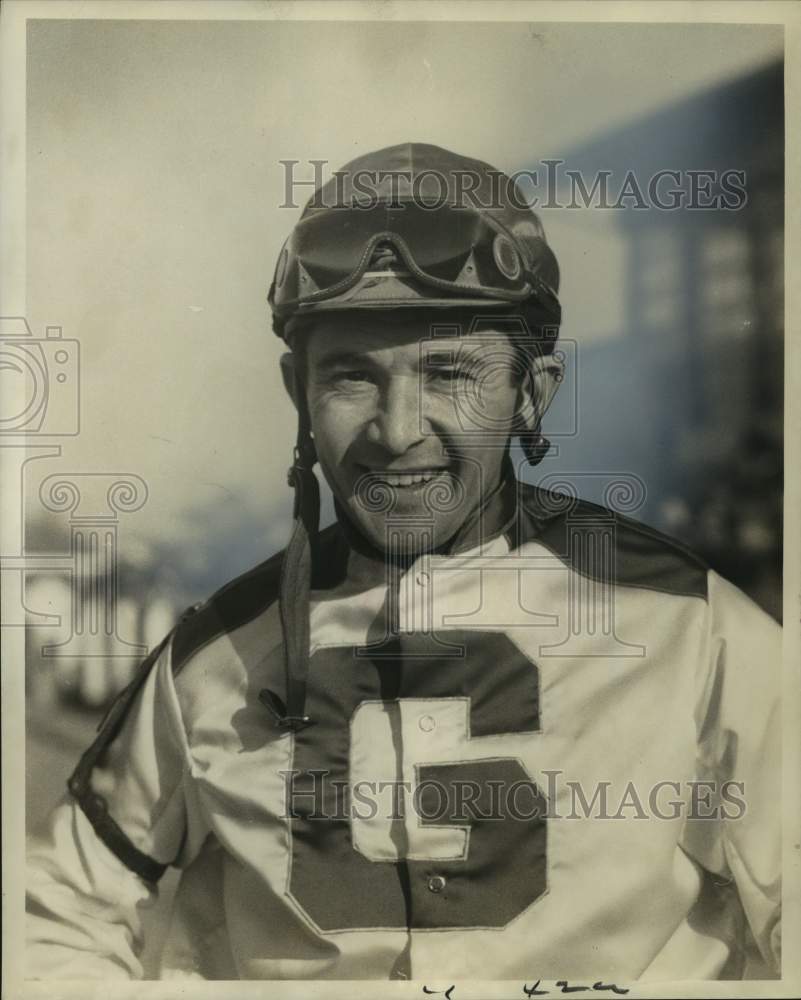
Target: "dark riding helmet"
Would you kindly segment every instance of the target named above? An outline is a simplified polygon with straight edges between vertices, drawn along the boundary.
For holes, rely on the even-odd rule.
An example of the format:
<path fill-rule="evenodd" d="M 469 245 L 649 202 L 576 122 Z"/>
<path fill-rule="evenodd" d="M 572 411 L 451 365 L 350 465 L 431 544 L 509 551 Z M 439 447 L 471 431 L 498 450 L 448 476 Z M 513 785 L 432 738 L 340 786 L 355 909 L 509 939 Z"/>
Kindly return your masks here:
<path fill-rule="evenodd" d="M 275 333 L 285 339 L 294 319 L 319 313 L 356 309 L 457 308 L 473 307 L 482 311 L 516 311 L 535 331 L 549 326 L 551 345 L 561 318 L 558 296 L 559 270 L 538 217 L 526 204 L 514 180 L 482 161 L 471 159 L 432 145 L 412 143 L 391 147 L 354 159 L 314 193 L 280 252 L 269 296 Z"/>

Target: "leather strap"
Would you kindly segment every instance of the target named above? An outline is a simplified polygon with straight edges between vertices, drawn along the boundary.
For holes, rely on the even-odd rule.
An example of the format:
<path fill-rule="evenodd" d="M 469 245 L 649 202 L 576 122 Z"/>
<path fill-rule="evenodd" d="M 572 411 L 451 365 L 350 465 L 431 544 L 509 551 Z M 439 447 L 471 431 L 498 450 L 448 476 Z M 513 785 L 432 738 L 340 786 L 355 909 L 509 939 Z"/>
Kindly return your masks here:
<path fill-rule="evenodd" d="M 123 864 L 148 882 L 156 883 L 169 866 L 154 859 L 137 848 L 109 813 L 106 800 L 91 787 L 91 776 L 94 769 L 100 763 L 109 746 L 117 737 L 133 702 L 162 652 L 180 627 L 199 610 L 201 604 L 195 604 L 182 613 L 175 626 L 141 663 L 127 686 L 119 693 L 98 725 L 96 738 L 81 757 L 67 784 L 68 789 L 89 821 L 98 837 Z"/>
<path fill-rule="evenodd" d="M 259 695 L 260 700 L 274 715 L 279 726 L 295 731 L 311 723 L 305 712 L 306 690 L 309 665 L 310 630 L 310 592 L 314 555 L 319 527 L 320 501 L 319 485 L 313 470 L 316 454 L 310 430 L 310 422 L 301 373 L 295 372 L 295 384 L 298 413 L 298 434 L 293 463 L 288 474 L 288 480 L 295 492 L 292 533 L 283 560 L 280 584 L 279 608 L 284 638 L 285 658 L 285 703 L 272 691 L 265 689 Z"/>
<path fill-rule="evenodd" d="M 106 800 L 92 789 L 91 774 L 120 730 L 131 704 L 139 692 L 156 661 L 172 635 L 172 631 L 142 662 L 131 681 L 116 698 L 98 727 L 98 735 L 81 757 L 77 766 L 67 782 L 68 789 L 89 821 L 98 837 L 121 862 L 145 880 L 154 884 L 160 879 L 167 867 L 138 849 L 109 814 Z"/>

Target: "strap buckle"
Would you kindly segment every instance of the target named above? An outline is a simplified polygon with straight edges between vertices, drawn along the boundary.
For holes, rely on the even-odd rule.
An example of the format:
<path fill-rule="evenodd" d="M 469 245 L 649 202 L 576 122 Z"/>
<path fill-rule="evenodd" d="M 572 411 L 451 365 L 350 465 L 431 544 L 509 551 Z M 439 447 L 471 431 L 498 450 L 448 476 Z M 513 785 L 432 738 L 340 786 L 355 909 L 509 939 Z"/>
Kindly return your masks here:
<path fill-rule="evenodd" d="M 258 694 L 259 701 L 270 713 L 276 726 L 285 731 L 297 732 L 313 724 L 313 720 L 307 715 L 288 715 L 286 706 L 280 697 L 270 689 L 264 688 Z"/>

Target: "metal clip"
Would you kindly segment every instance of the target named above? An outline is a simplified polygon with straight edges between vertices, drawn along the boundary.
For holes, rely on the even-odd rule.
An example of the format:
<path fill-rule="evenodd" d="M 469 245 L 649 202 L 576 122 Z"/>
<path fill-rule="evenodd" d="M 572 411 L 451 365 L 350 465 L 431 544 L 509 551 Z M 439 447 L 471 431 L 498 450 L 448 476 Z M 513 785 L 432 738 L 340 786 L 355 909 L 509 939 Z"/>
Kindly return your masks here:
<path fill-rule="evenodd" d="M 279 696 L 269 689 L 265 688 L 260 691 L 258 697 L 260 702 L 270 713 L 276 726 L 283 730 L 296 732 L 313 724 L 313 720 L 307 715 L 299 716 L 287 715 L 285 704 Z"/>

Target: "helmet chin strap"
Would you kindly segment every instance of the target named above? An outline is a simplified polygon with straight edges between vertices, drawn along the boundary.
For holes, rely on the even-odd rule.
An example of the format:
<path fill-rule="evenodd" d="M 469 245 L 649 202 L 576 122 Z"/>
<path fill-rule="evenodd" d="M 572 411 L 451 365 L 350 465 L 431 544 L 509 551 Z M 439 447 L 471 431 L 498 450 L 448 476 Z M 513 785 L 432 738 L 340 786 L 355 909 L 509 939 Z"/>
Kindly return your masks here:
<path fill-rule="evenodd" d="M 547 455 L 551 447 L 551 443 L 547 438 L 543 436 L 540 430 L 540 424 L 538 424 L 534 432 L 519 434 L 519 439 L 520 445 L 529 464 L 534 466 L 540 463 Z"/>
<path fill-rule="evenodd" d="M 319 485 L 313 467 L 317 460 L 315 445 L 311 436 L 310 423 L 302 377 L 296 370 L 295 386 L 298 415 L 298 431 L 293 463 L 288 472 L 288 482 L 294 489 L 293 529 L 283 560 L 280 583 L 279 607 L 285 650 L 285 703 L 272 690 L 264 689 L 259 694 L 259 699 L 273 714 L 279 727 L 293 731 L 301 729 L 313 722 L 305 713 L 306 690 L 309 665 L 310 633 L 310 595 L 313 561 L 319 527 L 320 503 Z"/>

